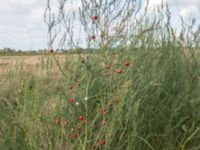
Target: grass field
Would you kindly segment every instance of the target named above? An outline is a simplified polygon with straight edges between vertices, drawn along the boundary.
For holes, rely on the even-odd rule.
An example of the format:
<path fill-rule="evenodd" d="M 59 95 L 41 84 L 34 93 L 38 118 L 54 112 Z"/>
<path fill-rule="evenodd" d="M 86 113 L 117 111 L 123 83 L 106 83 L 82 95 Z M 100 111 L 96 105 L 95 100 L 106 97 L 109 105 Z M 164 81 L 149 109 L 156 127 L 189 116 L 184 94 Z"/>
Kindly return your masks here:
<path fill-rule="evenodd" d="M 119 51 L 115 54 L 109 54 L 105 57 L 100 55 L 90 55 L 83 60 L 76 55 L 56 56 L 58 55 L 38 56 L 0 56 L 0 65 L 1 75 L 0 83 L 0 149 L 20 149 L 18 150 L 41 149 L 71 149 L 78 150 L 103 149 L 108 150 L 112 149 L 117 150 L 175 150 L 200 149 L 199 141 L 200 139 L 199 117 L 200 95 L 200 62 L 195 50 L 191 50 L 187 55 L 180 49 L 169 45 L 158 49 L 131 48 L 128 50 Z"/>
<path fill-rule="evenodd" d="M 59 73 L 57 72 L 59 72 L 58 68 L 57 71 L 55 65 L 53 65 L 53 59 L 51 55 L 44 55 L 40 54 L 38 55 L 25 55 L 17 56 L 19 55 L 0 56 L 0 73 L 3 74 L 4 74 L 11 69 L 12 69 L 18 66 L 21 66 L 23 71 L 31 73 L 35 75 L 38 75 L 37 69 L 39 69 L 40 68 L 42 63 L 43 63 L 43 66 L 45 62 L 50 63 L 51 63 L 52 66 L 54 66 L 55 72 Z M 75 60 L 77 59 L 77 55 L 70 54 L 70 58 L 63 54 L 57 54 L 55 55 L 56 59 L 58 59 L 59 63 L 63 64 L 67 59 L 71 60 Z M 45 72 L 40 72 L 43 73 Z"/>
<path fill-rule="evenodd" d="M 37 66 L 37 64 L 38 64 L 42 63 L 40 62 L 41 60 L 41 56 L 39 56 L 35 55 L 37 56 L 0 56 L 0 71 L 1 73 L 5 72 L 8 68 L 9 70 L 9 67 L 13 67 L 14 66 L 18 64 L 16 63 L 21 63 L 25 65 L 27 69 L 29 66 L 29 68 L 33 68 Z"/>

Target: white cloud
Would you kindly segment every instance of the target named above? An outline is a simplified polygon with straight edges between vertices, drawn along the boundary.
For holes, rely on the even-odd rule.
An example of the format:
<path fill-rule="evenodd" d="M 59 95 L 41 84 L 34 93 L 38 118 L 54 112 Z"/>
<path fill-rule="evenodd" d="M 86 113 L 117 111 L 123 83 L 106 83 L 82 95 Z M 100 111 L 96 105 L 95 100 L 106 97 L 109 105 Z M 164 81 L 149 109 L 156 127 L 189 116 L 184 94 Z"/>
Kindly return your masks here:
<path fill-rule="evenodd" d="M 200 0 L 149 0 L 149 10 L 152 11 L 156 9 L 156 8 L 161 6 L 162 2 L 164 3 L 162 4 L 168 4 L 170 8 L 176 9 L 178 12 L 178 14 L 173 14 L 176 15 L 180 15 L 184 18 L 186 19 L 193 18 L 199 18 L 200 16 Z"/>
<path fill-rule="evenodd" d="M 192 18 L 199 17 L 200 13 L 199 15 L 200 11 L 199 8 L 195 5 L 190 5 L 186 7 L 185 7 L 180 11 L 180 15 L 184 18 L 188 18 L 186 19 Z"/>
<path fill-rule="evenodd" d="M 0 23 L 1 21 L 0 28 L 0 48 L 7 47 L 15 48 L 20 49 L 34 49 L 45 48 L 47 44 L 46 39 L 47 32 L 47 28 L 44 22 L 44 12 L 45 8 L 46 0 L 0 0 Z M 177 18 L 178 14 L 186 18 L 196 17 L 200 17 L 200 0 L 163 0 L 163 4 L 168 3 L 170 8 L 172 8 L 172 14 L 173 18 Z M 78 10 L 78 7 L 81 6 L 80 0 L 73 0 L 68 0 L 64 10 L 68 10 L 66 11 Z M 149 8 L 152 10 L 157 7 L 161 4 L 161 0 L 150 0 L 149 4 Z M 58 0 L 52 0 L 54 6 L 52 10 L 55 12 L 57 12 L 58 3 L 55 2 Z M 72 5 L 71 2 L 72 1 Z"/>
<path fill-rule="evenodd" d="M 149 0 L 148 8 L 151 12 L 152 11 L 158 7 L 159 7 L 163 4 L 166 4 L 166 0 Z"/>
<path fill-rule="evenodd" d="M 39 3 L 37 3 L 37 0 L 1 0 L 0 5 L 0 14 L 13 15 L 13 14 L 18 15 L 23 15 L 27 14 L 26 15 L 30 13 Z"/>
<path fill-rule="evenodd" d="M 47 46 L 47 27 L 45 23 L 44 22 L 44 13 L 46 6 L 46 0 L 0 0 L 0 18 L 1 22 L 0 27 L 0 48 L 9 47 L 19 49 L 33 49 L 46 48 Z M 65 10 L 71 11 L 78 10 L 78 7 L 81 5 L 80 0 L 74 0 L 71 4 L 71 0 L 68 0 L 65 7 Z M 58 7 L 59 5 L 57 0 L 51 0 L 52 7 L 52 11 L 56 14 L 58 13 Z"/>
<path fill-rule="evenodd" d="M 0 3 L 0 20 L 1 18 L 0 30 L 1 34 L 0 35 L 0 48 L 7 47 L 15 48 L 20 49 L 35 49 L 40 48 L 45 46 L 45 35 L 46 29 L 45 25 L 43 21 L 43 15 L 44 11 L 45 1 L 39 0 L 1 0 Z"/>

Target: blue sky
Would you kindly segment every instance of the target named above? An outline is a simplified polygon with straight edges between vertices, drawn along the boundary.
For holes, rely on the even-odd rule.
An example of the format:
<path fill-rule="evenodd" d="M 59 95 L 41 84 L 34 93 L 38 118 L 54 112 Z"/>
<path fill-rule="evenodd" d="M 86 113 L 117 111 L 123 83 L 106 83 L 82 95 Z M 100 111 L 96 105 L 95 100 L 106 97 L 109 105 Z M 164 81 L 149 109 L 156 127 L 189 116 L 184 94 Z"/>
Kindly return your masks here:
<path fill-rule="evenodd" d="M 42 49 L 47 47 L 47 28 L 43 20 L 45 6 L 46 0 L 0 0 L 0 17 L 1 21 L 0 26 L 0 48 L 8 47 L 13 48 L 25 50 L 31 50 Z M 195 18 L 200 19 L 200 0 L 163 0 L 164 2 L 169 4 L 172 15 L 172 23 L 175 27 L 179 28 L 180 24 L 179 19 L 180 14 L 184 19 L 189 20 L 194 17 Z M 153 10 L 156 6 L 160 4 L 161 0 L 150 0 L 150 10 Z M 80 0 L 74 0 L 73 8 L 70 4 L 68 7 L 70 9 L 77 9 L 80 4 Z M 56 9 L 56 4 L 53 8 Z M 51 1 L 57 1 L 53 0 Z"/>

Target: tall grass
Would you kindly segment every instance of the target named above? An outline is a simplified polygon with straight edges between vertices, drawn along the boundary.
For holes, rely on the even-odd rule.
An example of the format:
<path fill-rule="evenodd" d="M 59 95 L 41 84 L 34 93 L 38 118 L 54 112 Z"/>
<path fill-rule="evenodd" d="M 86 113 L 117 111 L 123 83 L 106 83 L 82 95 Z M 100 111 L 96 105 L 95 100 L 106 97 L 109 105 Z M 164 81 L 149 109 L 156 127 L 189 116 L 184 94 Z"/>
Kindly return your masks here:
<path fill-rule="evenodd" d="M 0 136 L 1 149 L 60 149 L 83 149 L 86 133 L 85 125 L 79 119 L 80 114 L 85 117 L 85 107 L 86 101 L 84 100 L 86 87 L 88 91 L 87 109 L 88 113 L 87 120 L 87 149 L 92 149 L 91 146 L 96 144 L 96 149 L 154 149 L 158 150 L 163 149 L 198 149 L 199 143 L 199 85 L 199 78 L 200 68 L 196 50 L 193 55 L 193 49 L 186 55 L 178 48 L 169 43 L 161 48 L 147 49 L 137 48 L 126 52 L 122 51 L 118 53 L 118 57 L 113 58 L 117 63 L 106 69 L 110 74 L 110 76 L 105 76 L 105 69 L 103 65 L 100 57 L 89 57 L 89 62 L 96 62 L 92 68 L 92 77 L 88 87 L 88 79 L 90 74 L 84 64 L 76 62 L 66 65 L 65 69 L 70 81 L 62 76 L 54 78 L 52 74 L 48 74 L 49 78 L 43 77 L 35 77 L 30 74 L 25 74 L 17 69 L 8 72 L 6 76 L 1 75 L 0 106 L 1 125 Z M 122 75 L 115 73 L 115 69 L 120 67 L 123 71 Z M 74 98 L 76 102 L 80 102 L 80 106 L 69 102 L 70 98 Z M 130 65 L 127 67 L 123 66 L 124 60 L 129 60 Z M 101 146 L 99 144 L 100 139 L 105 140 L 106 144 Z M 71 72 L 67 71 L 72 65 L 74 69 Z M 74 138 L 73 134 L 77 132 L 79 137 Z M 102 120 L 106 120 L 106 125 L 102 125 Z M 80 131 L 77 131 L 77 127 L 81 127 Z"/>
<path fill-rule="evenodd" d="M 196 150 L 200 149 L 200 128 L 199 124 L 200 120 L 199 116 L 200 98 L 200 64 L 199 49 L 197 41 L 193 40 L 196 36 L 190 35 L 191 40 L 182 37 L 174 36 L 174 31 L 170 24 L 163 25 L 162 21 L 155 24 L 146 22 L 145 26 L 149 31 L 139 28 L 131 38 L 131 44 L 127 45 L 122 45 L 116 51 L 108 47 L 103 47 L 102 53 L 88 54 L 88 59 L 72 61 L 68 56 L 64 64 L 59 63 L 57 58 L 52 54 L 46 62 L 43 59 L 41 65 L 42 70 L 46 70 L 46 74 L 38 76 L 29 73 L 25 73 L 20 65 L 14 69 L 8 70 L 7 74 L 1 74 L 0 83 L 0 149 L 27 150 L 31 149 L 40 150 L 46 149 L 51 150 L 60 149 L 88 150 L 92 149 L 119 150 L 182 150 L 191 149 Z M 62 73 L 56 76 L 53 71 L 55 63 Z M 189 30 L 181 33 L 189 35 Z M 151 24 L 157 28 L 151 29 Z M 127 60 L 129 65 L 124 64 Z"/>

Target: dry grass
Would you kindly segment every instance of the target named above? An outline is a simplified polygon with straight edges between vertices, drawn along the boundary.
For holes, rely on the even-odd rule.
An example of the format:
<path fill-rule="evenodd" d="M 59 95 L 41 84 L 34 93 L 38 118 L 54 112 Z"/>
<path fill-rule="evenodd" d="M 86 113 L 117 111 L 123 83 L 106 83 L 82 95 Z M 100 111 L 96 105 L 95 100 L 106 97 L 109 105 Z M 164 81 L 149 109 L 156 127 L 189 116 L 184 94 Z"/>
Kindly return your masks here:
<path fill-rule="evenodd" d="M 39 62 L 40 64 L 41 58 L 41 56 L 39 55 L 37 56 L 0 56 L 0 73 L 4 73 L 5 72 L 10 68 L 13 66 L 14 66 L 19 63 L 22 63 L 25 67 L 30 68 L 34 68 Z"/>
<path fill-rule="evenodd" d="M 39 72 L 38 73 L 38 69 L 41 69 L 41 64 L 42 62 L 46 63 L 48 61 L 53 63 L 54 65 L 54 67 L 50 69 L 57 74 L 59 72 L 57 67 L 54 62 L 55 62 L 53 55 L 28 55 L 26 56 L 0 56 L 0 74 L 4 74 L 9 70 L 16 67 L 16 66 L 20 64 L 23 71 L 28 72 L 34 75 L 38 74 L 37 75 L 42 73 L 41 71 Z M 75 61 L 79 58 L 78 57 L 77 55 L 66 55 L 62 54 L 64 55 L 54 55 L 57 61 L 58 59 L 59 63 L 59 64 L 63 64 L 67 61 Z"/>

